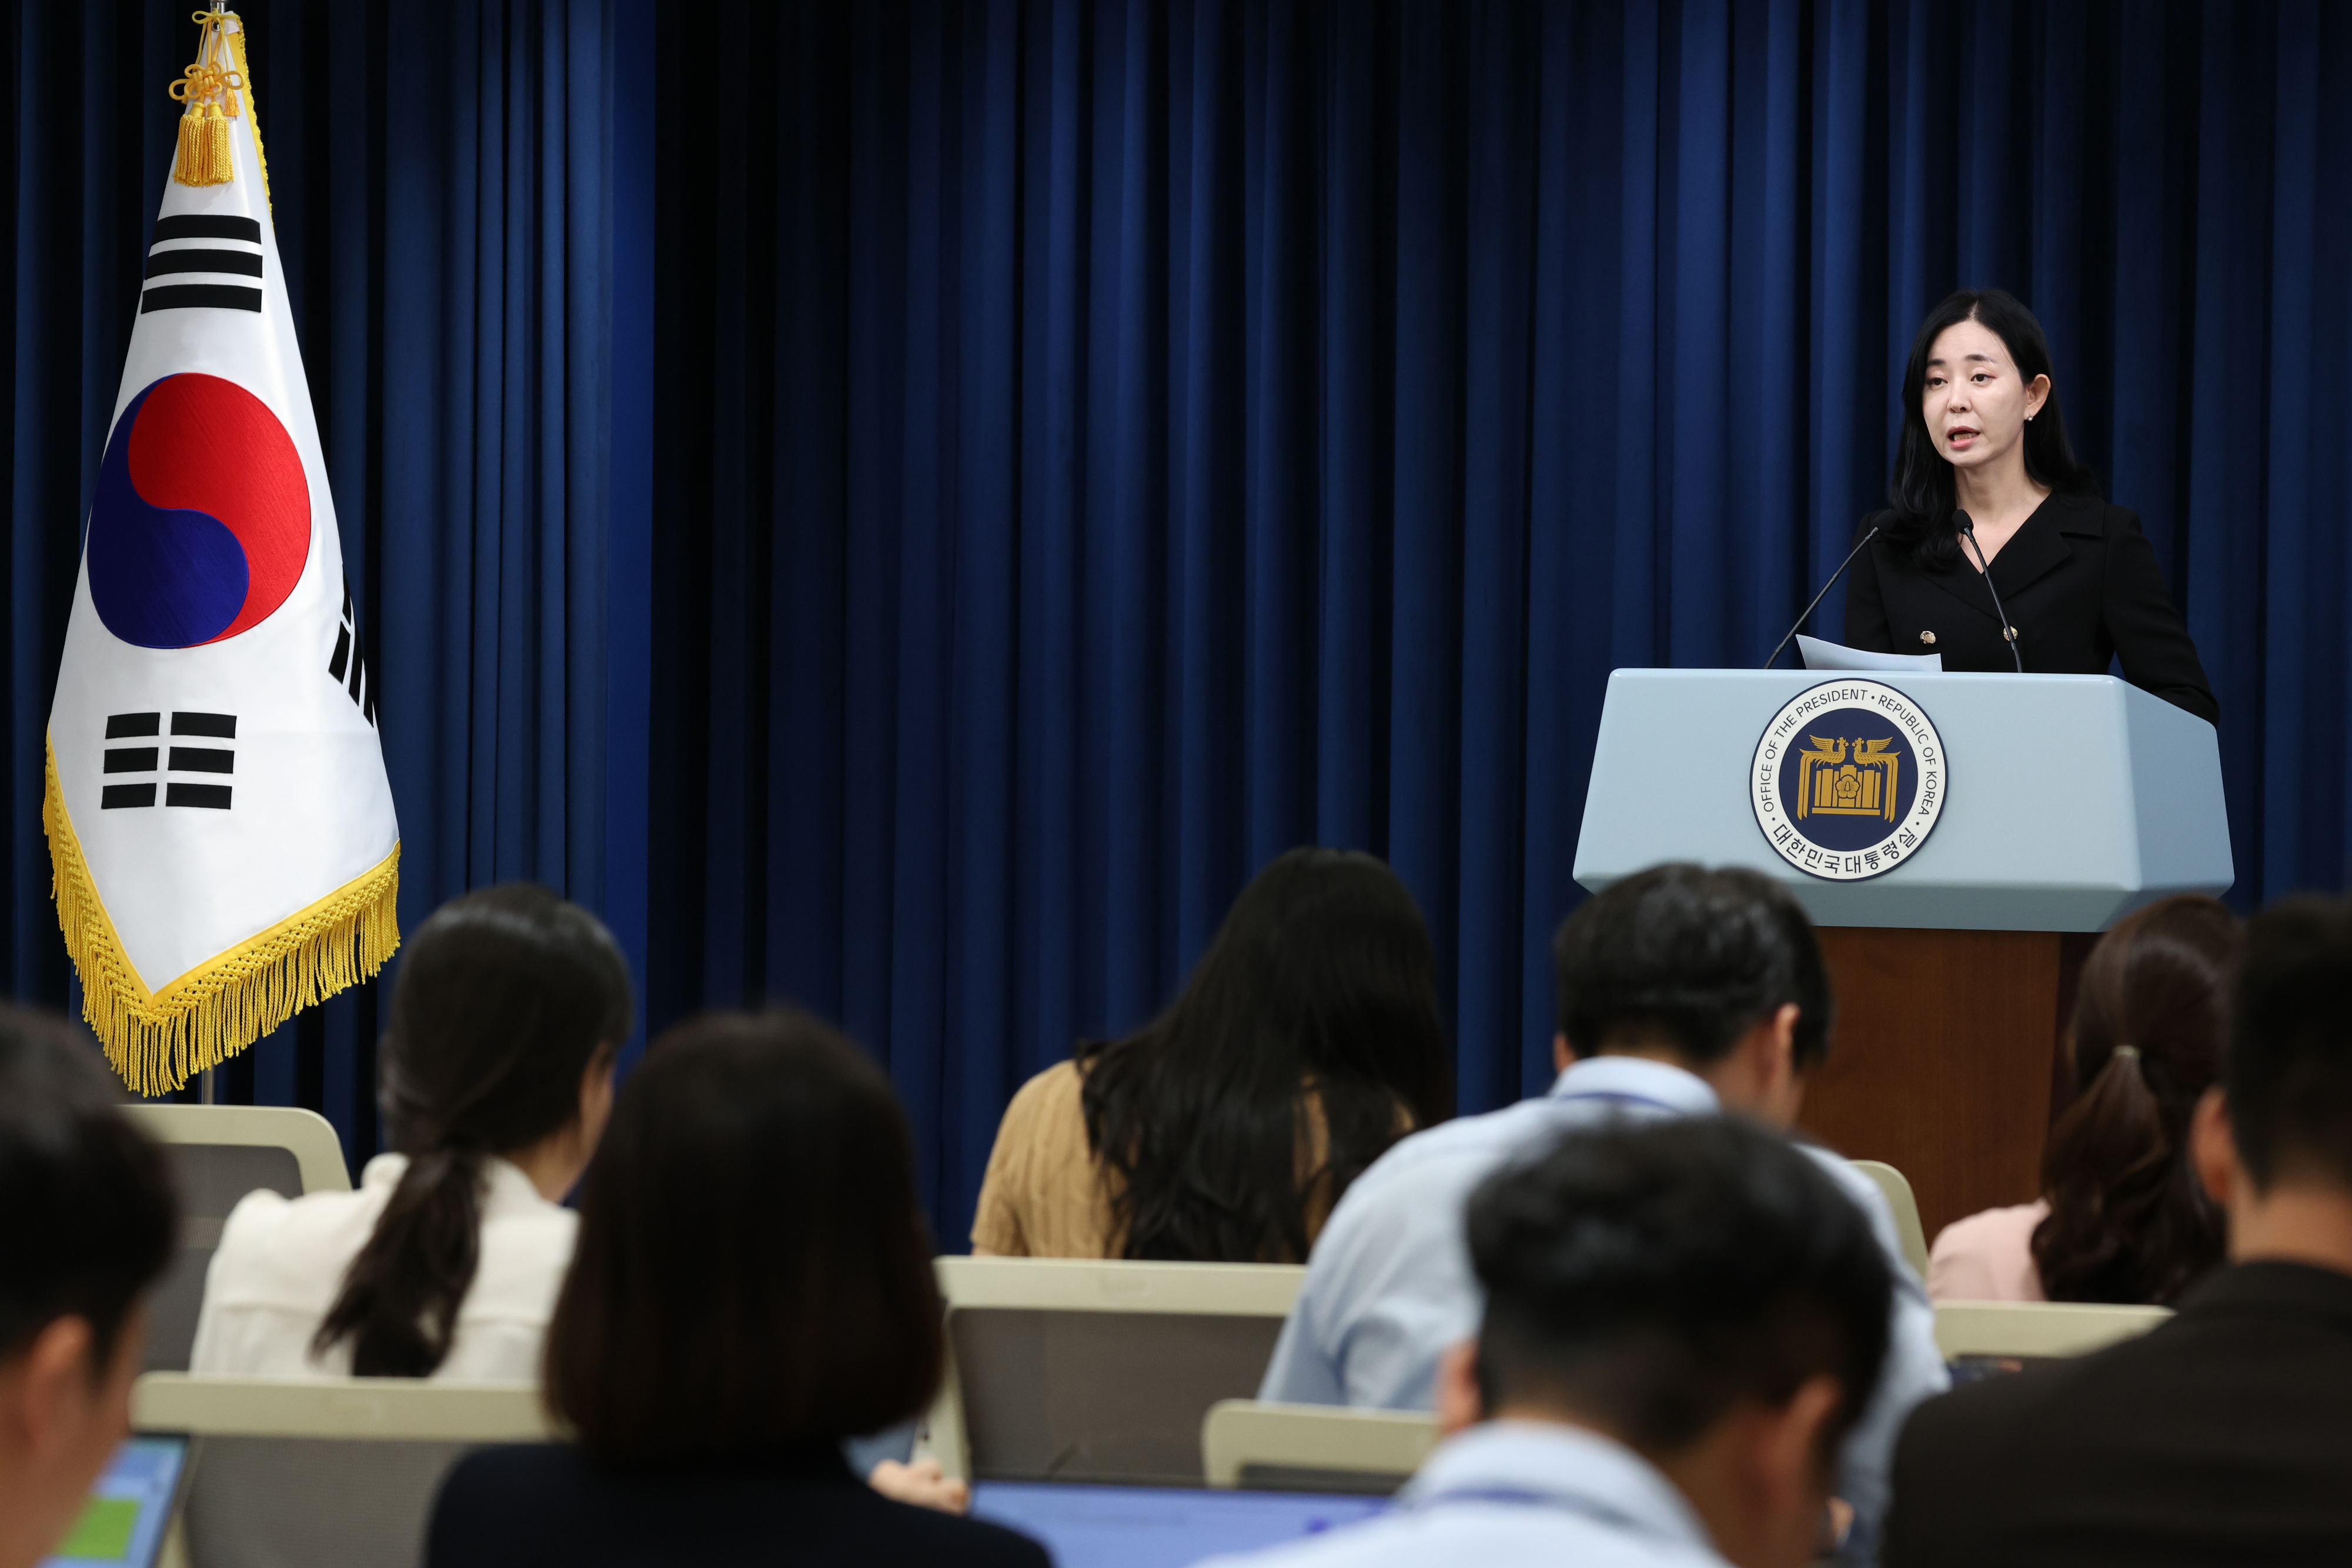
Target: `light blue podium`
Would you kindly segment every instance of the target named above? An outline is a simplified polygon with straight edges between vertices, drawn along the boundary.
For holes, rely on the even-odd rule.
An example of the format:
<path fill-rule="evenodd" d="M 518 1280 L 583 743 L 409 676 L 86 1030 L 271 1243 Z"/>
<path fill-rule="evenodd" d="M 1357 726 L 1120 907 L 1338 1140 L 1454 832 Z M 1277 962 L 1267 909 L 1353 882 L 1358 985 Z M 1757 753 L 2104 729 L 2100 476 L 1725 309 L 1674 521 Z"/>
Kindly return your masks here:
<path fill-rule="evenodd" d="M 1591 891 L 1665 860 L 1752 867 L 1788 884 L 1822 928 L 1841 1009 L 1831 1060 L 1808 1086 L 1807 1127 L 1848 1155 L 1886 1159 L 1910 1176 L 1929 1228 L 1989 1205 L 2034 1198 L 2043 1133 L 2072 1082 L 2059 1052 L 2081 962 L 2096 933 L 2131 911 L 2173 893 L 2221 894 L 2234 881 L 2216 731 L 2207 722 L 2113 677 L 1888 672 L 1622 670 L 1611 674 L 1572 875 Z M 1892 687 L 1930 719 L 1942 747 L 1942 810 L 1922 843 L 1868 880 L 1825 881 L 1791 865 L 1769 839 L 1750 789 L 1766 729 L 1801 693 L 1853 681 Z"/>
<path fill-rule="evenodd" d="M 2111 676 L 1624 669 L 1611 674 L 1573 873 L 1591 891 L 1663 860 L 1748 865 L 1788 882 L 1820 925 L 2061 932 L 2101 930 L 2134 908 L 2176 892 L 2222 893 L 2233 881 L 2216 731 L 2203 720 Z M 1768 719 L 1806 688 L 1853 679 L 1880 682 L 1910 695 L 1934 719 L 1948 758 L 1948 797 L 1935 830 L 1913 858 L 1869 882 L 1826 883 L 1789 867 L 1759 830 L 1748 790 L 1750 760 Z"/>

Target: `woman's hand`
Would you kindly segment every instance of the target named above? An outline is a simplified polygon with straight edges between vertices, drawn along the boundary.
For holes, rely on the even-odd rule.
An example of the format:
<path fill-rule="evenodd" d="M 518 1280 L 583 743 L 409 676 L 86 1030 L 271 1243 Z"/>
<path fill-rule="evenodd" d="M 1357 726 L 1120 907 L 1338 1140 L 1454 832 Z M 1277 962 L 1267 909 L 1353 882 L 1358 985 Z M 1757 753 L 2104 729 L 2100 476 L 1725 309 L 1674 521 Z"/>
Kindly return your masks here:
<path fill-rule="evenodd" d="M 936 1458 L 924 1458 L 907 1464 L 888 1459 L 879 1461 L 869 1473 L 868 1483 L 877 1491 L 893 1500 L 950 1513 L 962 1514 L 969 1509 L 969 1489 L 964 1481 L 948 1479 Z"/>

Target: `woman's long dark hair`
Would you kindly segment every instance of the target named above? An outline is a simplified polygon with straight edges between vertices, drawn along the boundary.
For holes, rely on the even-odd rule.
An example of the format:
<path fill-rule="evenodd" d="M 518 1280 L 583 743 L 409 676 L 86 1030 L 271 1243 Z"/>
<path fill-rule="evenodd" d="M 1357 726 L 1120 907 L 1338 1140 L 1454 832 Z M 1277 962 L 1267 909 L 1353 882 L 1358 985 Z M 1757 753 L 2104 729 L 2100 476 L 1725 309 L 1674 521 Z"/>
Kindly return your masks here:
<path fill-rule="evenodd" d="M 1381 861 L 1363 852 L 1303 847 L 1277 857 L 1242 892 L 1183 991 L 1167 1010 L 1133 1036 L 1078 1047 L 1087 1127 L 1092 1148 L 1118 1177 L 1114 1210 L 1126 1258 L 1208 1261 L 1284 1261 L 1306 1258 L 1310 1199 L 1337 1197 L 1410 1125 L 1426 1126 L 1450 1113 L 1449 1057 L 1434 986 L 1434 953 L 1411 892 Z M 1307 1146 L 1310 1086 L 1328 1131 L 1328 1157 L 1319 1171 L 1301 1172 L 1301 1150 Z"/>
<path fill-rule="evenodd" d="M 818 1459 L 838 1469 L 838 1440 L 882 1429 L 920 1413 L 937 1390 L 945 1363 L 944 1309 L 934 1281 L 930 1239 L 918 1204 L 912 1138 L 889 1080 L 848 1040 L 805 1014 L 704 1014 L 664 1033 L 618 1097 L 611 1125 L 583 1186 L 579 1243 L 551 1322 L 546 1346 L 546 1399 L 587 1451 L 607 1465 L 643 1469 Z"/>
<path fill-rule="evenodd" d="M 355 1375 L 427 1376 L 446 1358 L 458 1311 L 478 1264 L 480 1186 L 487 1157 L 526 1150 L 577 1121 L 583 1079 L 592 1062 L 614 1051 L 628 1031 L 634 1010 L 625 960 L 609 932 L 593 915 L 534 883 L 493 886 L 453 900 L 434 914 L 405 946 L 381 1056 L 379 1098 L 397 1148 L 409 1156 L 406 1168 L 314 1339 L 319 1353 L 350 1338 Z"/>
<path fill-rule="evenodd" d="M 2221 1260 L 2225 1240 L 2221 1216 L 2204 1191 L 2191 1163 L 2187 1133 L 2195 1104 L 2218 1074 L 2227 970 L 2239 946 L 2241 924 L 2226 906 L 2210 897 L 2182 896 L 2164 900 L 2121 920 L 2098 944 L 2084 965 L 2071 1033 L 2078 1095 L 2051 1131 L 2042 1179 L 2051 1207 L 2032 1236 L 2032 1249 L 2048 1299 L 2056 1301 L 2169 1304 Z"/>
<path fill-rule="evenodd" d="M 1953 515 L 1957 506 L 1953 466 L 1938 451 L 1925 421 L 1922 402 L 1928 360 L 1937 339 L 1949 328 L 1973 319 L 2003 341 L 2025 385 L 2040 376 L 2051 377 L 2051 390 L 2041 409 L 2023 429 L 2023 459 L 2030 478 L 2057 493 L 2096 494 L 2093 471 L 2076 458 L 2064 425 L 2058 382 L 2042 328 L 2030 309 L 2005 290 L 1983 289 L 1956 291 L 1927 314 L 1914 340 L 1899 395 L 1903 413 L 1889 497 L 1894 515 L 1884 536 L 1898 553 L 1921 566 L 1938 569 L 1957 564 L 1961 558 Z"/>

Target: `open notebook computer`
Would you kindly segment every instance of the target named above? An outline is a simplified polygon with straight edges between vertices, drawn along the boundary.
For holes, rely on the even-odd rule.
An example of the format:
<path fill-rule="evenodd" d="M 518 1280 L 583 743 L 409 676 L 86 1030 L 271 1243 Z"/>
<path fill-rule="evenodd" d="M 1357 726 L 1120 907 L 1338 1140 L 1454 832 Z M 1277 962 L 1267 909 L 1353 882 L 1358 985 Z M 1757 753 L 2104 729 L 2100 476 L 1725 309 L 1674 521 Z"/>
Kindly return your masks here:
<path fill-rule="evenodd" d="M 100 1478 L 81 1515 L 42 1568 L 155 1568 L 168 1526 L 184 1493 L 191 1438 L 182 1434 L 134 1433 L 121 1446 Z"/>
<path fill-rule="evenodd" d="M 1206 1557 L 1274 1545 L 1372 1517 L 1389 1506 L 1389 1499 L 1378 1496 L 1044 1482 L 981 1481 L 973 1487 L 971 1514 L 1022 1531 L 1046 1545 L 1059 1568 L 1183 1568 Z"/>

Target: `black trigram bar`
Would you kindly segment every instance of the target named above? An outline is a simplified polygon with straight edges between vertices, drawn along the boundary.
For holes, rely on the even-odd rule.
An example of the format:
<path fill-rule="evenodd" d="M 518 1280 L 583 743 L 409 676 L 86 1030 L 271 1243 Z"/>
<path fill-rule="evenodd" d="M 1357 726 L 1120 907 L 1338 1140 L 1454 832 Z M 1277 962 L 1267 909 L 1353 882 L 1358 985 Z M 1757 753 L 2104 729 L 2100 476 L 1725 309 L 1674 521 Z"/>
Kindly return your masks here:
<path fill-rule="evenodd" d="M 258 245 L 262 239 L 258 220 L 239 216 L 214 214 L 179 214 L 161 217 L 156 222 L 152 237 L 154 242 L 184 239 L 217 239 L 240 240 Z"/>
<path fill-rule="evenodd" d="M 173 715 L 171 733 L 175 736 L 198 736 L 234 739 L 236 735 L 236 716 L 205 712 L 177 711 Z"/>
<path fill-rule="evenodd" d="M 160 733 L 161 713 L 149 712 L 111 715 L 108 716 L 105 737 L 109 739 L 156 735 Z"/>
<path fill-rule="evenodd" d="M 228 786 L 184 783 L 174 781 L 168 784 L 165 799 L 166 807 L 191 807 L 230 810 L 232 790 Z"/>
<path fill-rule="evenodd" d="M 170 750 L 169 769 L 173 771 L 197 771 L 217 773 L 230 773 L 234 772 L 235 753 L 229 749 L 194 747 L 173 746 Z"/>
<path fill-rule="evenodd" d="M 101 810 L 152 807 L 155 804 L 156 785 L 152 782 L 103 786 L 101 792 Z"/>
<path fill-rule="evenodd" d="M 328 666 L 330 676 L 343 685 L 369 725 L 377 725 L 377 685 L 368 672 L 363 644 L 357 631 L 347 582 L 343 593 L 341 624 Z"/>
<path fill-rule="evenodd" d="M 210 249 L 176 249 L 154 253 L 148 260 L 143 275 L 149 278 L 169 274 L 191 272 L 224 273 L 263 277 L 263 258 L 259 253 Z"/>
<path fill-rule="evenodd" d="M 142 314 L 168 309 L 203 308 L 261 311 L 263 295 L 260 289 L 229 285 L 176 285 L 151 287 L 142 296 Z"/>
<path fill-rule="evenodd" d="M 107 773 L 137 772 L 152 772 L 157 769 L 158 747 L 110 747 L 104 751 L 103 771 Z"/>

